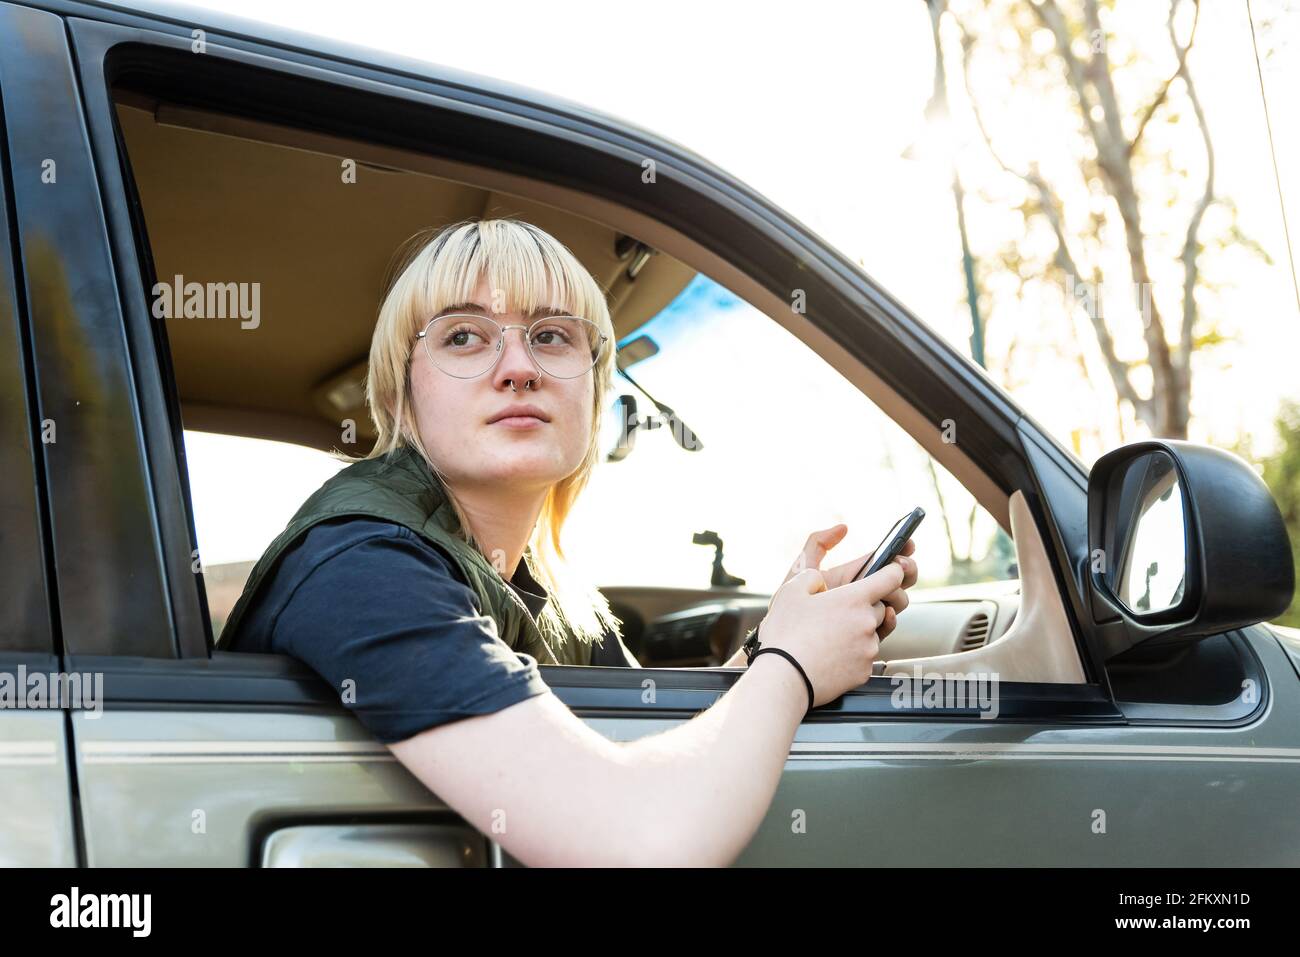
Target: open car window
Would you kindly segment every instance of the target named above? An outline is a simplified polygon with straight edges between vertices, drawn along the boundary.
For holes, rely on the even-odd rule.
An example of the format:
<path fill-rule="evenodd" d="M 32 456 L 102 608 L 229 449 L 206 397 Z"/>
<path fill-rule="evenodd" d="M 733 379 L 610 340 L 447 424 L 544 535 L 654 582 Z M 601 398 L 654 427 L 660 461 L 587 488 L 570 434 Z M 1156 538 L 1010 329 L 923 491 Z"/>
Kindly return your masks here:
<path fill-rule="evenodd" d="M 218 640 L 228 615 L 237 601 L 254 564 L 310 494 L 347 463 L 325 451 L 277 441 L 186 430 L 184 438 L 199 555 L 206 590 L 214 640 Z"/>
<path fill-rule="evenodd" d="M 722 260 L 705 272 L 611 223 L 490 184 L 461 169 L 454 178 L 422 156 L 173 102 L 156 92 L 125 87 L 116 90 L 116 116 L 139 201 L 139 241 L 152 261 L 151 311 L 164 333 L 184 434 L 192 509 L 212 636 L 216 641 L 255 561 L 305 499 L 344 464 L 331 450 L 363 456 L 375 437 L 364 402 L 367 358 L 380 298 L 395 250 L 421 229 L 467 217 L 511 216 L 535 223 L 567 245 L 607 292 L 621 367 L 606 396 L 601 460 L 564 528 L 564 551 L 648 642 L 657 623 L 735 594 L 733 634 L 699 653 L 648 657 L 634 640 L 627 644 L 644 664 L 714 665 L 729 658 L 814 531 L 843 523 L 849 532 L 822 563 L 827 568 L 868 553 L 899 517 L 920 505 L 927 518 L 914 535 L 921 574 L 912 607 L 890 644 L 901 660 L 959 654 L 1004 636 L 1020 608 L 1021 567 L 1006 497 L 975 470 L 959 479 L 939 463 L 942 423 L 897 399 L 887 414 L 820 332 L 813 335 L 806 316 L 778 315 Z M 1057 667 L 1072 652 L 1068 627 L 1058 615 L 1050 630 L 1063 653 L 1043 673 L 1048 680 L 1074 680 L 1077 670 Z M 1043 563 L 1037 579 L 1061 605 L 1049 565 Z"/>
<path fill-rule="evenodd" d="M 862 393 L 798 338 L 719 284 L 700 273 L 661 313 L 619 343 L 627 376 L 616 376 L 605 416 L 603 445 L 611 455 L 598 466 L 565 531 L 570 551 L 598 571 L 599 584 L 708 589 L 718 540 L 722 542 L 725 570 L 748 590 L 770 593 L 778 587 L 811 532 L 844 522 L 849 530 L 822 565 L 826 568 L 871 550 L 899 517 L 919 505 L 928 515 L 916 534 L 922 588 L 1015 579 L 1015 556 L 1010 537 L 964 487 Z"/>

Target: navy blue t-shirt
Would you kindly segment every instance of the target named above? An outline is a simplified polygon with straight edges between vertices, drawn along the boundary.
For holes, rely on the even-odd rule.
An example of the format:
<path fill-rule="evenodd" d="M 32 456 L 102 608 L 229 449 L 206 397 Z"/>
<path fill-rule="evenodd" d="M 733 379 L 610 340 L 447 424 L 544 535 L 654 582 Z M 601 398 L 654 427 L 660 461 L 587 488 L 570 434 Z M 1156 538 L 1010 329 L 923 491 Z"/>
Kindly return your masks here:
<path fill-rule="evenodd" d="M 351 517 L 319 523 L 285 551 L 244 618 L 231 651 L 286 654 L 303 661 L 326 680 L 378 740 L 388 744 L 457 719 L 494 712 L 549 690 L 532 655 L 514 652 L 499 636 L 494 618 L 482 612 L 478 596 L 446 553 L 403 526 L 379 520 Z M 534 616 L 539 615 L 549 596 L 521 560 L 510 584 Z M 635 660 L 614 636 L 606 636 L 604 645 L 592 647 L 592 665 L 631 666 Z"/>

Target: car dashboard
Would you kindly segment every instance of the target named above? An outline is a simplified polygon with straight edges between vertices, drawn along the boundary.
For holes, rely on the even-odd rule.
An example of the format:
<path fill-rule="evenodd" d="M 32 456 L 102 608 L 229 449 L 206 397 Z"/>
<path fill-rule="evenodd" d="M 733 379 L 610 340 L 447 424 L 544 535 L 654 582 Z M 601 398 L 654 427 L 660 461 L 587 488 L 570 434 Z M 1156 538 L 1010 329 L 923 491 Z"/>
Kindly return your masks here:
<path fill-rule="evenodd" d="M 611 587 L 602 589 L 622 626 L 624 642 L 644 667 L 718 667 L 735 653 L 746 635 L 766 615 L 771 595 L 747 592 L 637 587 Z M 909 589 L 910 606 L 898 617 L 895 631 L 882 642 L 881 660 L 922 658 L 969 651 L 994 642 L 1008 630 L 1020 606 L 1020 582 L 1010 580 L 926 589 Z"/>

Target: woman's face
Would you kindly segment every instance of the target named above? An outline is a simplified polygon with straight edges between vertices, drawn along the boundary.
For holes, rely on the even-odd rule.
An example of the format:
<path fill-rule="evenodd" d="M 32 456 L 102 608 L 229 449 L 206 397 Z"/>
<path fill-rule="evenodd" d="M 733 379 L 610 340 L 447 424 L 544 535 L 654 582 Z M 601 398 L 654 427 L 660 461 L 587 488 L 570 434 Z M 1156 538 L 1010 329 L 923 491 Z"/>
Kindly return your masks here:
<path fill-rule="evenodd" d="M 507 329 L 499 360 L 489 371 L 475 378 L 461 379 L 446 374 L 432 363 L 421 339 L 412 350 L 410 372 L 416 422 L 424 448 L 451 484 L 497 483 L 535 489 L 546 488 L 573 473 L 583 461 L 591 436 L 595 370 L 571 379 L 554 378 L 538 368 L 526 346 L 524 329 Z M 529 324 L 530 318 L 517 313 L 492 313 L 493 297 L 484 277 L 470 299 L 501 325 Z M 518 404 L 534 405 L 547 420 L 519 428 L 507 422 L 493 422 L 507 407 Z"/>

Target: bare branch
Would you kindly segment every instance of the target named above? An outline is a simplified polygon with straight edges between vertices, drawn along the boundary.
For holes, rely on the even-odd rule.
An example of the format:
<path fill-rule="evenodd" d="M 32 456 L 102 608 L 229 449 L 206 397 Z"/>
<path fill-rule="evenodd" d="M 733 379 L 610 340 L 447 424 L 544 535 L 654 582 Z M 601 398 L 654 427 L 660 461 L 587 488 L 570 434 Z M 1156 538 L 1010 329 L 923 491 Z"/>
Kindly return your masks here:
<path fill-rule="evenodd" d="M 1124 137 L 1118 100 L 1113 83 L 1103 30 L 1101 24 L 1097 0 L 1085 0 L 1084 7 L 1088 35 L 1098 41 L 1086 66 L 1086 73 L 1096 91 L 1102 111 L 1106 136 L 1097 142 L 1099 159 L 1103 169 L 1109 168 L 1113 177 L 1118 179 L 1128 174 L 1128 146 Z"/>
<path fill-rule="evenodd" d="M 1188 376 L 1192 346 L 1193 328 L 1197 314 L 1194 292 L 1198 280 L 1199 268 L 1197 259 L 1198 233 L 1203 217 L 1214 199 L 1215 156 L 1205 115 L 1189 70 L 1184 59 L 1181 71 L 1186 91 L 1196 116 L 1206 152 L 1207 167 L 1205 184 L 1202 196 L 1190 220 L 1180 258 L 1184 268 L 1183 311 L 1178 352 L 1176 356 L 1176 367 L 1185 381 Z M 1172 7 L 1168 24 L 1171 42 L 1175 42 Z"/>
<path fill-rule="evenodd" d="M 996 150 L 983 120 L 979 104 L 970 83 L 970 51 L 974 43 L 959 22 L 962 38 L 962 61 L 965 90 L 978 129 L 989 153 L 1004 171 L 1024 181 L 1034 189 L 1039 207 L 1052 229 L 1057 245 L 1055 264 L 1063 274 L 1082 281 L 1083 275 L 1070 249 L 1062 213 L 1062 204 L 1049 184 L 1032 165 L 1028 172 L 1021 172 L 1010 167 Z M 1118 358 L 1112 337 L 1099 308 L 1085 309 L 1092 325 L 1107 368 L 1118 395 L 1131 403 L 1140 416 L 1146 412 L 1148 402 L 1137 394 L 1128 375 L 1128 364 Z M 1071 300 L 1076 297 L 1071 289 L 1066 291 Z"/>
<path fill-rule="evenodd" d="M 923 455 L 929 473 L 934 491 L 939 504 L 939 512 L 943 519 L 945 533 L 949 549 L 950 564 L 954 566 L 958 565 L 960 561 L 956 548 L 947 508 L 944 503 L 943 496 L 933 458 L 927 454 Z"/>
<path fill-rule="evenodd" d="M 1169 24 L 1171 39 L 1177 55 L 1177 67 L 1163 85 L 1157 95 L 1144 111 L 1133 139 L 1128 148 L 1130 158 L 1134 155 L 1147 125 L 1157 110 L 1165 102 L 1173 81 L 1185 73 L 1187 57 L 1194 43 L 1199 22 L 1199 0 L 1194 0 L 1195 13 L 1191 32 L 1187 44 L 1179 45 L 1173 30 L 1173 22 L 1179 0 L 1173 0 L 1170 7 Z"/>
<path fill-rule="evenodd" d="M 1084 66 L 1074 54 L 1065 18 L 1053 0 L 1045 0 L 1040 4 L 1030 4 L 1039 18 L 1054 36 L 1058 54 L 1065 64 L 1070 83 L 1078 96 L 1081 115 L 1100 151 L 1104 137 L 1092 114 L 1094 103 L 1090 95 Z"/>
<path fill-rule="evenodd" d="M 1066 62 L 1070 78 L 1080 85 L 1079 100 L 1097 149 L 1098 162 L 1120 213 L 1133 281 L 1138 291 L 1151 290 L 1152 284 L 1146 258 L 1139 202 L 1125 143 L 1119 124 L 1119 112 L 1103 43 L 1085 68 L 1071 50 L 1068 26 L 1053 0 L 1046 0 L 1034 8 L 1055 36 L 1058 52 Z M 1166 434 L 1171 403 L 1176 404 L 1176 375 L 1159 310 L 1153 299 L 1144 299 L 1143 334 L 1152 375 L 1152 398 L 1147 408 L 1156 414 L 1146 422 L 1156 434 Z M 1085 14 L 1089 28 L 1097 35 L 1101 28 L 1097 0 L 1085 0 Z M 1096 92 L 1105 125 L 1100 125 L 1090 114 L 1086 89 L 1090 82 Z"/>

